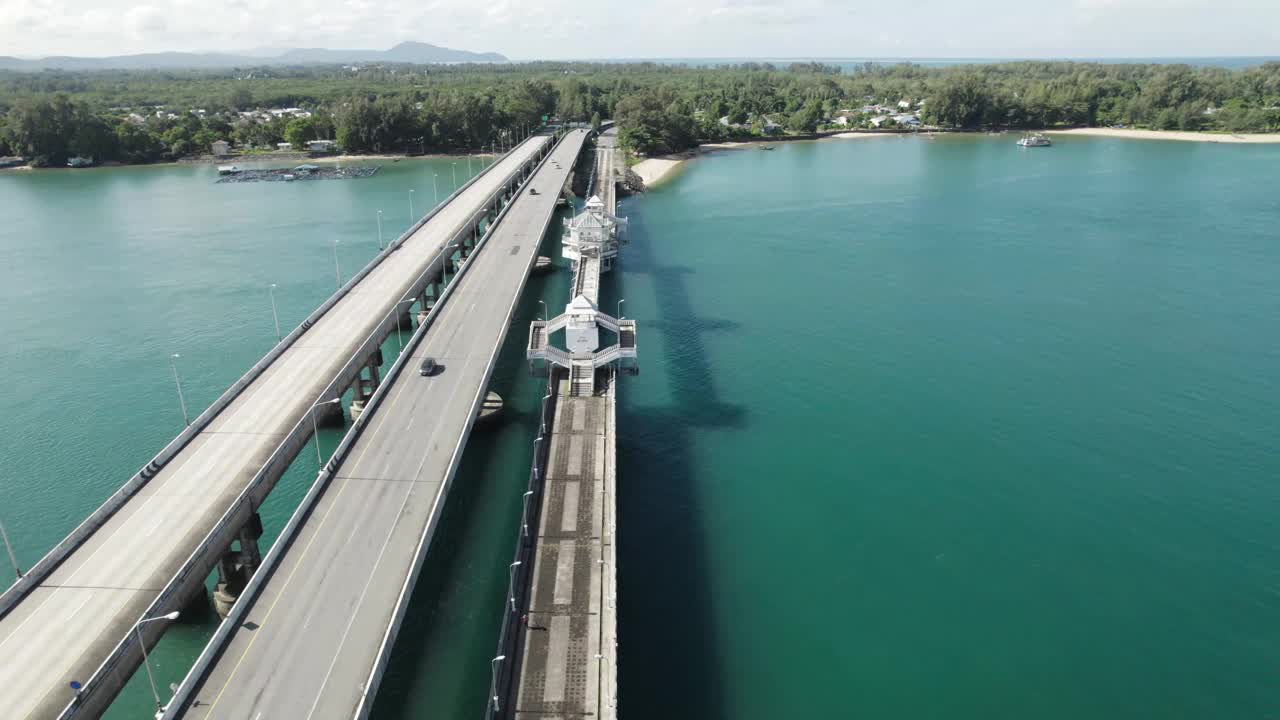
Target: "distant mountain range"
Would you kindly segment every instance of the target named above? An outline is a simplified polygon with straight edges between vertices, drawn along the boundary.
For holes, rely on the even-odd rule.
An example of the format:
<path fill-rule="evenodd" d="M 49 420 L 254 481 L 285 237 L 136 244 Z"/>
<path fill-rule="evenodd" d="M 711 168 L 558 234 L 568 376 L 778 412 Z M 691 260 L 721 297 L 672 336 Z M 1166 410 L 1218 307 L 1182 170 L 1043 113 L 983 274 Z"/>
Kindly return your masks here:
<path fill-rule="evenodd" d="M 313 48 L 299 48 L 271 51 L 251 51 L 241 54 L 168 52 L 102 57 L 98 58 L 59 56 L 34 59 L 24 59 L 0 55 L 0 70 L 37 71 L 47 69 L 75 70 L 188 68 L 205 69 L 283 65 L 360 63 L 402 63 L 417 64 L 482 62 L 499 63 L 508 61 L 504 55 L 492 52 L 481 53 L 450 49 L 420 42 L 403 42 L 387 50 L 352 50 Z"/>

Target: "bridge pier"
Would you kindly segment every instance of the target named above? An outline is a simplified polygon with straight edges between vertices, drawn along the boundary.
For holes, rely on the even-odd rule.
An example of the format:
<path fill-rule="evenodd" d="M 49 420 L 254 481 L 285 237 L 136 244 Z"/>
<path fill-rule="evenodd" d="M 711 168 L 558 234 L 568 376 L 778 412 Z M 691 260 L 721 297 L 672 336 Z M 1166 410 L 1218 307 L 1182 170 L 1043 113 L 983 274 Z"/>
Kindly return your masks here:
<path fill-rule="evenodd" d="M 236 542 L 239 547 L 229 548 L 219 560 L 217 568 L 218 578 L 213 595 L 214 608 L 222 619 L 226 617 L 248 581 L 261 563 L 261 555 L 257 540 L 261 537 L 263 530 L 260 515 L 255 512 L 247 525 L 240 530 Z"/>
<path fill-rule="evenodd" d="M 376 390 L 380 383 L 380 373 L 379 369 L 381 357 L 380 352 L 372 356 L 368 364 L 358 373 L 354 384 L 355 396 L 350 407 L 351 418 L 354 423 L 361 415 L 368 401 Z M 366 369 L 369 377 L 364 377 Z"/>
<path fill-rule="evenodd" d="M 420 302 L 420 309 L 417 314 L 418 325 L 424 323 L 429 312 L 436 302 L 436 283 L 430 280 L 425 286 L 422 292 Z"/>
<path fill-rule="evenodd" d="M 502 416 L 504 406 L 504 402 L 500 395 L 493 391 L 488 391 L 482 405 L 477 418 L 477 423 L 489 423 L 495 421 Z"/>

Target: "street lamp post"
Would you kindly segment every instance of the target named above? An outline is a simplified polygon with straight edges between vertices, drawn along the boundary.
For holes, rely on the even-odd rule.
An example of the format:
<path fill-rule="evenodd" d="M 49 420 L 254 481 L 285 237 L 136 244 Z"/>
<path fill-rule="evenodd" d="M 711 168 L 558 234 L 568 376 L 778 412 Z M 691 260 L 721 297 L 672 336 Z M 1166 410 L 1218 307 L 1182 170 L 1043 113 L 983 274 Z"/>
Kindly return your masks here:
<path fill-rule="evenodd" d="M 506 659 L 506 655 L 499 655 L 491 660 L 491 694 L 494 711 L 500 712 L 499 699 L 496 688 L 497 680 L 497 665 Z"/>
<path fill-rule="evenodd" d="M 414 212 L 413 199 L 414 189 L 409 189 L 409 199 L 410 221 L 410 225 L 414 224 L 416 217 L 416 213 Z"/>
<path fill-rule="evenodd" d="M 318 434 L 318 425 L 315 413 L 315 409 L 322 405 L 328 405 L 341 402 L 341 396 L 327 401 L 319 402 L 312 405 L 310 413 L 313 424 L 313 434 L 315 438 L 315 444 L 318 462 L 318 466 L 322 471 L 324 463 L 321 451 Z"/>
<path fill-rule="evenodd" d="M 617 304 L 618 310 L 618 319 L 620 320 L 624 319 L 622 313 L 622 307 L 625 302 L 625 299 L 620 299 Z"/>
<path fill-rule="evenodd" d="M 183 416 L 185 425 L 189 426 L 190 423 L 186 407 L 179 375 L 177 370 L 175 360 L 181 358 L 180 354 L 174 353 L 169 358 L 171 367 L 173 374 Z"/>
<path fill-rule="evenodd" d="M 378 209 L 377 213 L 378 241 L 379 245 L 379 251 L 383 250 L 383 212 Z"/>
<path fill-rule="evenodd" d="M 509 567 L 509 598 L 511 610 L 514 614 L 516 610 L 514 592 L 514 577 L 516 568 L 522 565 L 522 561 L 516 560 Z"/>
<path fill-rule="evenodd" d="M 271 304 L 274 324 L 278 342 L 282 339 L 282 335 L 280 329 L 276 304 L 274 298 L 274 289 L 278 286 L 274 283 L 269 285 L 269 293 Z"/>
<path fill-rule="evenodd" d="M 457 190 L 456 169 L 457 163 L 452 161 L 451 166 L 451 170 L 453 182 L 453 188 L 455 192 Z"/>
<path fill-rule="evenodd" d="M 523 534 L 526 538 L 529 536 L 528 525 L 528 508 L 529 498 L 533 495 L 533 491 L 529 490 L 524 493 L 523 498 L 522 523 Z"/>
<path fill-rule="evenodd" d="M 153 674 L 150 667 L 145 645 L 141 631 L 141 626 L 147 623 L 164 620 L 172 621 L 178 619 L 180 612 L 174 611 L 162 616 L 158 617 L 141 620 L 134 625 L 133 629 L 136 633 L 143 657 L 143 663 L 146 668 L 147 673 L 157 710 L 157 718 L 161 715 L 165 709 L 163 704 L 160 699 Z"/>
<path fill-rule="evenodd" d="M 333 254 L 335 269 L 336 287 L 340 290 L 342 286 L 342 282 L 338 257 L 338 245 L 341 243 L 340 239 L 333 242 Z"/>
<path fill-rule="evenodd" d="M 469 179 L 472 175 L 471 153 L 469 151 L 467 158 L 467 169 L 468 177 Z"/>
<path fill-rule="evenodd" d="M 2 523 L 0 523 L 0 538 L 2 538 L 17 579 L 21 579 L 23 574 L 17 561 L 16 556 L 10 543 L 6 532 Z"/>
<path fill-rule="evenodd" d="M 438 198 L 437 179 L 437 174 L 433 173 L 432 177 L 433 183 L 433 196 L 434 206 L 439 204 Z"/>
<path fill-rule="evenodd" d="M 542 307 L 542 312 L 543 314 L 542 319 L 545 323 L 549 316 L 546 303 L 542 300 L 538 300 L 538 302 Z"/>

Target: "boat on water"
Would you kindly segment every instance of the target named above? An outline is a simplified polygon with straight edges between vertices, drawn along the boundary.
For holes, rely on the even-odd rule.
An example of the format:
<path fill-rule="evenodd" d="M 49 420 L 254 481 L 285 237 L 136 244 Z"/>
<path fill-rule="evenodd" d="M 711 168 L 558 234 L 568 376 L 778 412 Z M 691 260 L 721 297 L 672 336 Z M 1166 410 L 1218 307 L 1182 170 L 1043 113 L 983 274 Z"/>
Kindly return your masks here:
<path fill-rule="evenodd" d="M 223 166 L 218 166 L 217 170 L 219 175 L 231 175 L 240 173 L 241 169 L 234 165 L 227 165 Z"/>
<path fill-rule="evenodd" d="M 1045 135 L 1037 133 L 1022 136 L 1017 142 L 1018 145 L 1024 147 L 1047 147 L 1052 145 L 1050 139 Z"/>
<path fill-rule="evenodd" d="M 75 156 L 67 160 L 67 166 L 73 168 L 81 168 L 93 166 L 94 162 L 93 157 L 87 157 Z"/>

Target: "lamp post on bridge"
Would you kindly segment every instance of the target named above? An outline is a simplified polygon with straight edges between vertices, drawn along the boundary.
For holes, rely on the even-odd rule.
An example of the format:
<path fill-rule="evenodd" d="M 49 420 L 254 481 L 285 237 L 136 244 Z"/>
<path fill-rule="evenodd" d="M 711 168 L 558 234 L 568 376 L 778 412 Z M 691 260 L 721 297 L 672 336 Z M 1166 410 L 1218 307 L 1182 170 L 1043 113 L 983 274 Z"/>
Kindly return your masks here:
<path fill-rule="evenodd" d="M 413 201 L 414 189 L 408 189 L 409 197 L 410 223 L 410 227 L 414 223 L 416 218 L 416 214 L 414 210 Z"/>
<path fill-rule="evenodd" d="M 175 360 L 181 357 L 179 353 L 175 353 L 170 356 L 169 360 L 175 381 L 177 392 L 184 421 L 184 425 L 189 426 L 190 423 L 186 407 L 179 375 L 176 366 Z"/>
<path fill-rule="evenodd" d="M 141 626 L 148 623 L 165 620 L 170 621 L 176 620 L 179 616 L 180 612 L 174 611 L 162 616 L 141 620 L 135 624 L 132 630 L 136 633 L 143 657 L 143 664 L 146 669 L 151 689 L 156 706 L 156 717 L 160 717 L 165 709 L 160 699 L 153 674 L 150 665 L 141 631 Z"/>
<path fill-rule="evenodd" d="M 0 538 L 2 538 L 17 579 L 21 579 L 23 575 L 12 547 L 7 536 L 7 534 L 2 523 L 0 523 Z"/>
<path fill-rule="evenodd" d="M 617 304 L 618 310 L 618 319 L 620 320 L 624 319 L 622 312 L 622 307 L 625 302 L 625 298 L 619 300 Z"/>
<path fill-rule="evenodd" d="M 274 289 L 278 286 L 274 283 L 269 284 L 269 294 L 272 310 L 274 324 L 278 342 L 282 339 L 282 335 L 280 329 L 276 304 L 274 298 Z"/>
<path fill-rule="evenodd" d="M 313 404 L 310 410 L 311 418 L 313 422 L 313 434 L 315 441 L 319 472 L 323 471 L 324 460 L 321 454 L 318 432 L 318 425 L 315 413 L 315 409 L 322 405 L 329 405 L 341 402 L 341 396 L 327 401 L 319 402 Z"/>
<path fill-rule="evenodd" d="M 495 657 L 491 661 L 491 697 L 495 713 L 500 712 L 499 699 L 496 688 L 497 682 L 497 665 L 506 659 L 506 655 L 500 655 Z"/>
<path fill-rule="evenodd" d="M 471 153 L 469 151 L 467 158 L 467 168 L 468 178 L 472 177 Z"/>
<path fill-rule="evenodd" d="M 522 561 L 518 560 L 512 563 L 509 567 L 509 600 L 512 613 L 516 612 L 514 592 L 514 577 L 516 568 L 522 565 Z"/>
<path fill-rule="evenodd" d="M 382 210 L 378 210 L 376 215 L 377 219 L 378 235 L 378 242 L 380 251 L 384 250 L 383 235 L 383 214 Z"/>
<path fill-rule="evenodd" d="M 335 269 L 336 286 L 339 291 L 342 287 L 342 283 L 338 256 L 338 245 L 342 242 L 338 239 L 333 242 L 333 254 Z"/>
<path fill-rule="evenodd" d="M 527 538 L 529 536 L 528 523 L 528 505 L 530 496 L 532 496 L 534 491 L 528 490 L 523 495 L 522 526 L 523 535 Z"/>
<path fill-rule="evenodd" d="M 438 200 L 437 177 L 438 177 L 436 173 L 433 173 L 432 177 L 433 183 L 433 197 L 434 205 L 438 206 L 439 202 Z"/>
<path fill-rule="evenodd" d="M 453 190 L 456 192 L 458 186 L 457 184 L 456 175 L 457 163 L 452 161 L 451 166 L 451 170 L 453 182 Z"/>
<path fill-rule="evenodd" d="M 548 312 L 546 303 L 543 300 L 539 299 L 538 302 L 542 307 L 542 319 L 545 323 L 548 319 Z"/>

